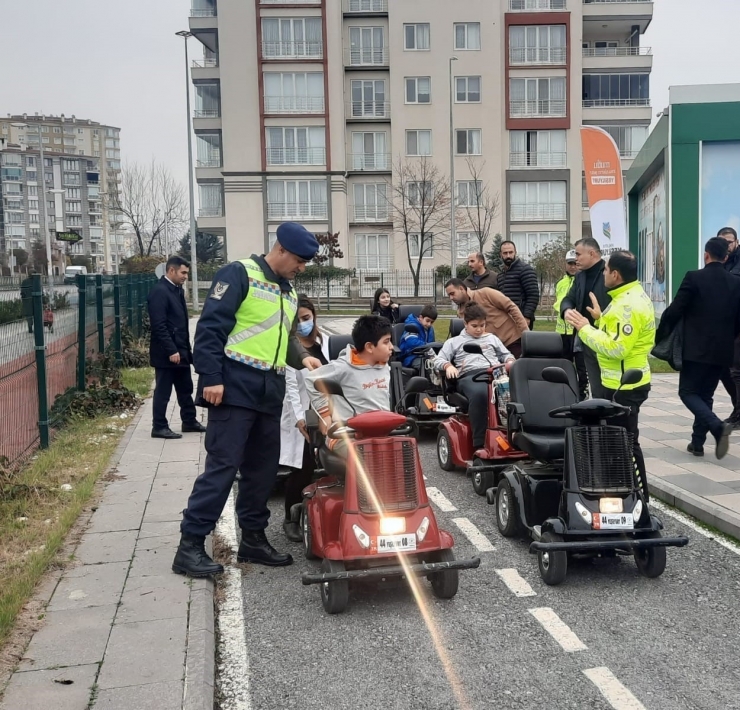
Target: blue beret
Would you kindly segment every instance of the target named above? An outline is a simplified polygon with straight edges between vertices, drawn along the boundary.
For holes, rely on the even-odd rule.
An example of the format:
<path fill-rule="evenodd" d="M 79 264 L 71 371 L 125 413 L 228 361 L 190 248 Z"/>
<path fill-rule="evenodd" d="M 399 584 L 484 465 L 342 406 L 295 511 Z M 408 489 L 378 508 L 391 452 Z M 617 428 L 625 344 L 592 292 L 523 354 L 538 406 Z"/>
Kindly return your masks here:
<path fill-rule="evenodd" d="M 277 240 L 282 247 L 302 259 L 309 261 L 315 257 L 319 249 L 319 245 L 314 235 L 301 225 L 293 222 L 286 222 L 279 226 L 276 234 Z"/>

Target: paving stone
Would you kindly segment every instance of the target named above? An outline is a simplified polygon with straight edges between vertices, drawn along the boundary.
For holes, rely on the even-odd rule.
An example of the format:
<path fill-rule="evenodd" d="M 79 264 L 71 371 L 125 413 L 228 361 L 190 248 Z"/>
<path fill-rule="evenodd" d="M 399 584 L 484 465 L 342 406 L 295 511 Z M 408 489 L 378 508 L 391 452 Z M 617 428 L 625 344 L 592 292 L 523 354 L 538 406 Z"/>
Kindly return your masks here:
<path fill-rule="evenodd" d="M 84 565 L 69 571 L 63 577 L 56 589 L 49 606 L 49 611 L 58 611 L 116 604 L 120 599 L 130 564 L 129 560 L 122 562 L 94 565 Z"/>
<path fill-rule="evenodd" d="M 149 498 L 144 516 L 144 522 L 157 522 L 180 521 L 182 517 L 182 511 L 186 507 L 189 493 L 184 491 L 175 491 L 153 494 Z"/>
<path fill-rule="evenodd" d="M 67 668 L 22 672 L 13 675 L 5 691 L 0 710 L 82 710 L 88 706 L 98 669 L 97 663 Z"/>
<path fill-rule="evenodd" d="M 126 584 L 126 588 L 121 599 L 121 604 L 116 619 L 116 624 L 174 618 L 188 618 L 191 589 L 186 579 L 169 571 L 168 575 L 130 577 Z M 211 593 L 211 605 L 213 599 Z"/>
<path fill-rule="evenodd" d="M 152 537 L 176 535 L 180 535 L 180 521 L 155 522 L 143 522 L 137 539 L 141 540 Z"/>
<path fill-rule="evenodd" d="M 150 538 L 141 541 L 142 545 L 137 547 L 131 566 L 130 575 L 134 577 L 171 574 L 171 566 L 179 540 L 179 535 L 175 536 L 170 536 Z"/>
<path fill-rule="evenodd" d="M 683 468 L 716 482 L 728 485 L 733 482 L 740 483 L 740 471 L 727 469 L 724 465 L 724 459 L 715 463 L 713 462 L 694 458 L 694 460 L 682 465 Z"/>
<path fill-rule="evenodd" d="M 138 530 L 142 522 L 145 506 L 145 501 L 141 501 L 115 504 L 106 502 L 100 505 L 92 517 L 87 533 L 97 533 L 133 530 Z"/>
<path fill-rule="evenodd" d="M 646 469 L 648 476 L 656 476 L 660 477 L 686 475 L 687 471 L 674 464 L 650 457 L 646 457 L 645 460 Z"/>
<path fill-rule="evenodd" d="M 100 690 L 93 708 L 99 710 L 180 710 L 182 701 L 182 682 L 166 682 L 120 688 Z"/>
<path fill-rule="evenodd" d="M 707 495 L 706 497 L 713 502 L 738 514 L 740 514 L 740 493 L 732 489 L 729 494 Z"/>
<path fill-rule="evenodd" d="M 688 474 L 677 476 L 664 476 L 663 479 L 683 489 L 702 497 L 710 498 L 714 496 L 720 496 L 735 493 L 732 489 L 703 477 L 697 474 L 687 473 Z"/>
<path fill-rule="evenodd" d="M 196 476 L 194 475 L 191 477 L 161 477 L 157 476 L 152 489 L 153 494 L 177 492 L 184 493 L 189 496 Z"/>
<path fill-rule="evenodd" d="M 161 478 L 182 478 L 194 480 L 200 472 L 199 461 L 198 457 L 194 457 L 192 460 L 181 462 L 164 462 L 159 465 L 157 472 L 157 481 Z"/>
<path fill-rule="evenodd" d="M 75 556 L 83 565 L 91 565 L 105 563 L 129 561 L 133 554 L 137 539 L 137 530 L 123 531 L 83 535 L 81 543 L 75 551 Z"/>

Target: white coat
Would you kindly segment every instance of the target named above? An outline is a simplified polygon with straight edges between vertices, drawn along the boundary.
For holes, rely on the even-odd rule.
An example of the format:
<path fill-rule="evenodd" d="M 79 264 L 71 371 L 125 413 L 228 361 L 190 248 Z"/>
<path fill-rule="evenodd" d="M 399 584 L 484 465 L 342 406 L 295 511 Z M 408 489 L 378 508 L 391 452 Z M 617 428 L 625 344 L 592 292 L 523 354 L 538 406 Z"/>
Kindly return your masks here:
<path fill-rule="evenodd" d="M 281 443 L 279 465 L 300 469 L 303 464 L 303 452 L 305 439 L 296 426 L 297 422 L 305 418 L 305 413 L 310 405 L 302 371 L 286 366 L 286 395 L 283 405 L 281 420 Z M 321 331 L 322 339 L 322 351 L 325 358 L 329 361 L 328 343 L 329 335 Z"/>

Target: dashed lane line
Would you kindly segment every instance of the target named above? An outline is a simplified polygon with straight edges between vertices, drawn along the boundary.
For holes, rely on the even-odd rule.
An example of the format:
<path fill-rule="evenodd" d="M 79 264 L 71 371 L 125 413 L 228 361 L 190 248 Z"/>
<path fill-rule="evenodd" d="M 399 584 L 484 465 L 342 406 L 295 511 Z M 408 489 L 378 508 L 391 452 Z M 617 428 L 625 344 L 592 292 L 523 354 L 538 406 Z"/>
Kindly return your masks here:
<path fill-rule="evenodd" d="M 587 646 L 581 642 L 575 634 L 559 617 L 551 608 L 546 607 L 529 609 L 529 611 L 560 646 L 567 652 L 574 652 L 587 650 Z"/>
<path fill-rule="evenodd" d="M 435 487 L 427 487 L 427 494 L 430 500 L 443 512 L 453 512 L 459 510 Z"/>
<path fill-rule="evenodd" d="M 481 552 L 490 552 L 494 550 L 494 546 L 482 532 L 478 529 L 476 525 L 467 518 L 453 518 L 453 522 L 475 547 Z"/>
<path fill-rule="evenodd" d="M 518 597 L 529 597 L 536 596 L 536 592 L 532 588 L 527 581 L 522 578 L 516 569 L 499 569 L 495 571 L 511 592 Z"/>
<path fill-rule="evenodd" d="M 598 667 L 583 670 L 583 673 L 591 680 L 614 710 L 645 710 L 645 706 L 620 682 L 608 668 L 604 667 Z"/>

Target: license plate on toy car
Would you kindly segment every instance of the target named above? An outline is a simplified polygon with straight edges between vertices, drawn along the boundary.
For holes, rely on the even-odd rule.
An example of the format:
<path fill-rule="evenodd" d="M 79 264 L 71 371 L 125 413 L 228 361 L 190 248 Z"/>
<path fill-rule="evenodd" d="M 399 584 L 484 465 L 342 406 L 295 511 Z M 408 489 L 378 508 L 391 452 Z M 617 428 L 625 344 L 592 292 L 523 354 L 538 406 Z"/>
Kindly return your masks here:
<path fill-rule="evenodd" d="M 406 534 L 383 536 L 377 536 L 377 553 L 399 552 L 416 550 L 416 535 L 413 533 Z"/>
<path fill-rule="evenodd" d="M 612 514 L 606 513 L 599 513 L 593 512 L 593 522 L 592 527 L 596 530 L 633 530 L 634 526 L 633 513 L 616 513 Z"/>

